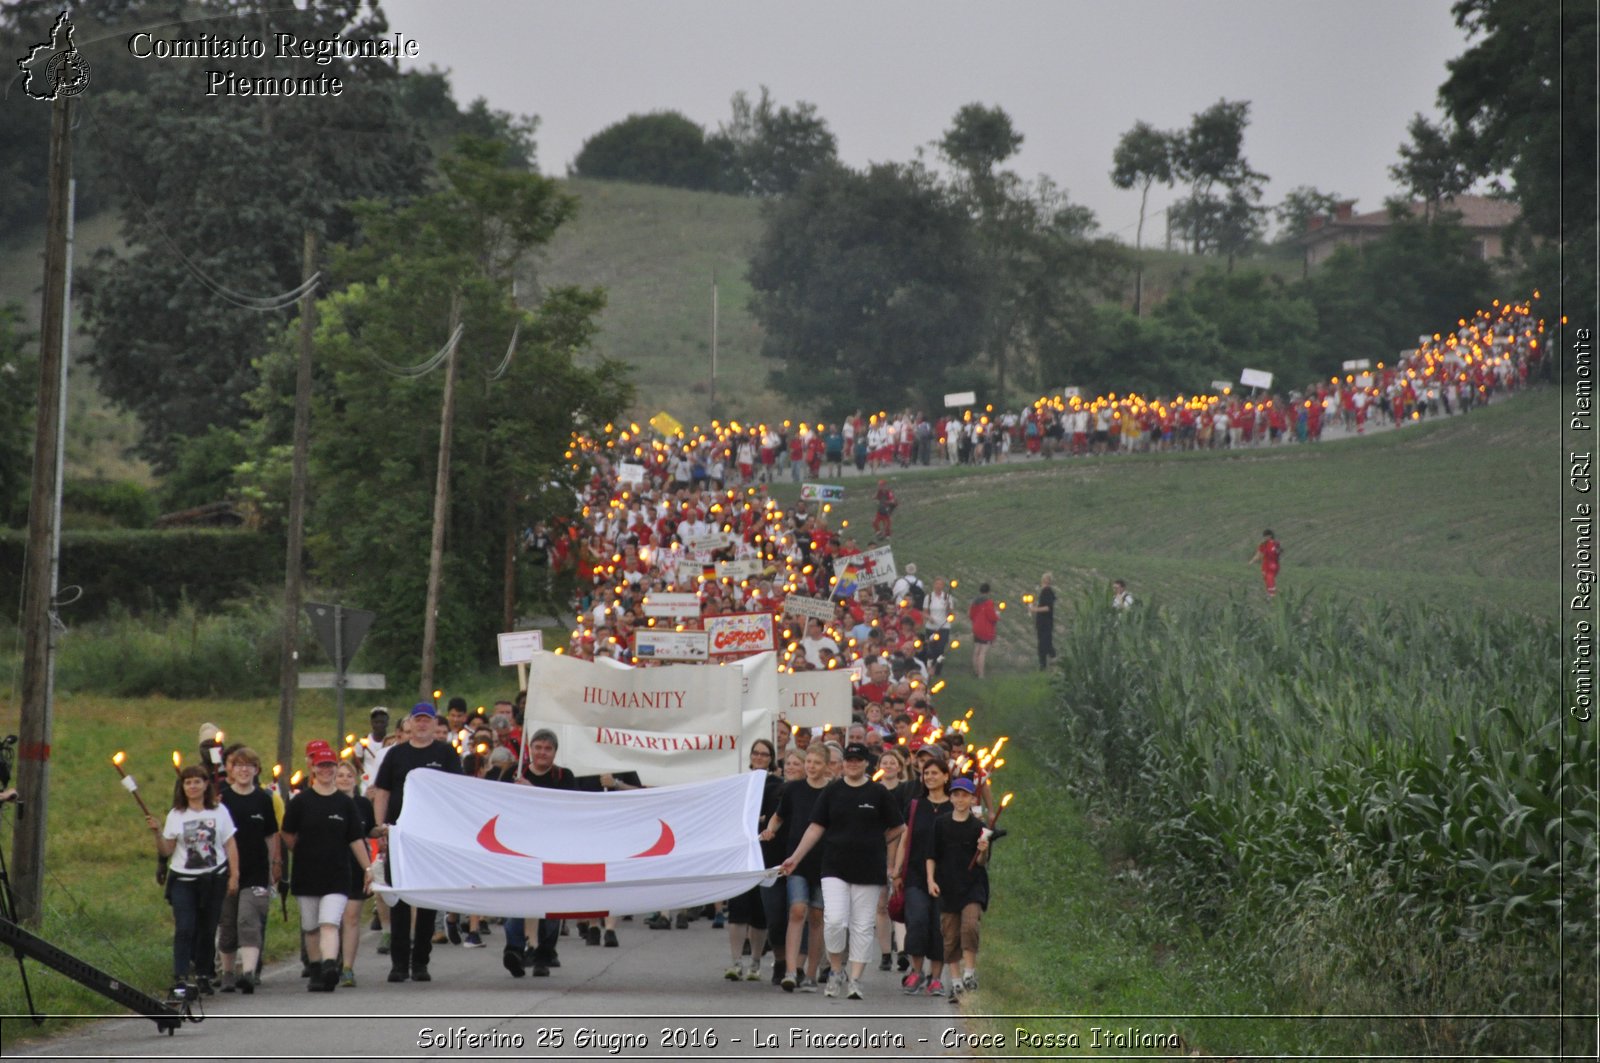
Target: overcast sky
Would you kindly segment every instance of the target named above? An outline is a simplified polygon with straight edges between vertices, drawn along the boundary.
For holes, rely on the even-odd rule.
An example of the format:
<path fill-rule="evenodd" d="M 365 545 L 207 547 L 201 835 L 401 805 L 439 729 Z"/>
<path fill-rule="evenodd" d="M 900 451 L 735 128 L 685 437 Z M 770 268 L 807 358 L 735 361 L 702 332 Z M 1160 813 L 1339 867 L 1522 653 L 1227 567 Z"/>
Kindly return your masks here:
<path fill-rule="evenodd" d="M 1450 16 L 1450 0 L 802 0 L 455 0 L 383 0 L 392 27 L 419 39 L 419 65 L 448 68 L 459 101 L 485 96 L 496 109 L 539 116 L 538 159 L 544 172 L 562 175 L 586 138 L 631 113 L 676 109 L 711 131 L 728 118 L 731 94 L 768 85 L 778 103 L 813 102 L 837 137 L 846 164 L 905 160 L 941 135 L 960 106 L 974 101 L 1004 108 L 1026 140 L 1011 166 L 1028 178 L 1045 173 L 1095 212 L 1104 230 L 1132 242 L 1139 194 L 1114 189 L 1108 176 L 1117 139 L 1140 119 L 1164 130 L 1185 127 L 1191 115 L 1222 98 L 1252 101 L 1244 154 L 1255 168 L 1268 174 L 1267 204 L 1303 183 L 1358 199 L 1358 210 L 1377 210 L 1395 189 L 1387 173 L 1414 112 L 1436 116 L 1436 90 L 1467 41 Z M 1172 196 L 1153 188 L 1152 217 Z M 1146 242 L 1162 238 L 1158 218 L 1146 228 Z"/>

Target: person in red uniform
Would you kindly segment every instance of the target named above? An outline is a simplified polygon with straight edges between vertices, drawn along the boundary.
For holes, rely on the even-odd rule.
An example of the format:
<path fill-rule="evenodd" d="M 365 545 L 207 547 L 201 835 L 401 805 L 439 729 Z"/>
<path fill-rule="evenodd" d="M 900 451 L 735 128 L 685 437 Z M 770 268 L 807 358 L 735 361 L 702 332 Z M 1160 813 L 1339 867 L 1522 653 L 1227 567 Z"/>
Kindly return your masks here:
<path fill-rule="evenodd" d="M 1263 531 L 1264 537 L 1251 560 L 1259 559 L 1268 598 L 1273 599 L 1276 593 L 1276 581 L 1280 566 L 1281 546 L 1270 529 Z"/>
<path fill-rule="evenodd" d="M 876 537 L 887 540 L 892 535 L 892 515 L 898 503 L 894 493 L 885 480 L 879 480 L 876 496 L 876 514 L 873 520 L 873 527 Z"/>
<path fill-rule="evenodd" d="M 999 616 L 997 608 L 990 594 L 990 584 L 982 583 L 979 588 L 979 595 L 969 606 L 969 621 L 972 628 L 975 644 L 973 663 L 976 678 L 983 679 L 988 648 L 995 640 Z"/>

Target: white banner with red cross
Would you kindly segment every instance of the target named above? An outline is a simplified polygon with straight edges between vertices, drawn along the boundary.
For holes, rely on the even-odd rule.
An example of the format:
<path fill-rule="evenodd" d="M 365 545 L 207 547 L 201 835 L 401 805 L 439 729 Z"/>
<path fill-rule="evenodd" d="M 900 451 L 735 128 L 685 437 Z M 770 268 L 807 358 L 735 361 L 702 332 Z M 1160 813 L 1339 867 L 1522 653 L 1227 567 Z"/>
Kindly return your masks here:
<path fill-rule="evenodd" d="M 404 809 L 389 838 L 389 884 L 375 887 L 391 905 L 398 898 L 418 907 L 496 916 L 589 917 L 691 907 L 738 895 L 767 878 L 756 836 L 765 773 L 746 772 L 709 782 L 609 793 L 562 791 L 496 782 L 432 771 L 415 771 L 407 776 Z"/>

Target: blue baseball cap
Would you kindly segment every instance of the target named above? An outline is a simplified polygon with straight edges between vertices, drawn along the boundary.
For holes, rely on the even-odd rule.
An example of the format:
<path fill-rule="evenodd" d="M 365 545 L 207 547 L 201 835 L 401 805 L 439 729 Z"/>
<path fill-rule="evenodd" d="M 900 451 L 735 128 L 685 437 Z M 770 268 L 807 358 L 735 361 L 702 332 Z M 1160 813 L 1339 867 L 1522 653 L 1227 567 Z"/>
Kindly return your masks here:
<path fill-rule="evenodd" d="M 429 702 L 421 702 L 414 705 L 411 710 L 409 715 L 413 717 L 420 716 L 437 717 L 437 711 L 435 706 Z"/>
<path fill-rule="evenodd" d="M 950 781 L 948 788 L 950 792 L 961 791 L 969 794 L 975 796 L 976 789 L 975 784 L 972 779 L 965 777 L 958 777 Z"/>

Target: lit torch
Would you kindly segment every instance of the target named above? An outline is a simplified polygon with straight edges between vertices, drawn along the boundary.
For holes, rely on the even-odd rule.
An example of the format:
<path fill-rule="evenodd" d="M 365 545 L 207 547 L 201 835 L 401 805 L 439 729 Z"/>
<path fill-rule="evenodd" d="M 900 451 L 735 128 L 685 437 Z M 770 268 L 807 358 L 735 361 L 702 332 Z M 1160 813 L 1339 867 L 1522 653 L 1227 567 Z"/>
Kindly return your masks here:
<path fill-rule="evenodd" d="M 146 817 L 151 817 L 151 813 L 139 793 L 136 779 L 125 772 L 123 766 L 125 759 L 125 753 L 120 750 L 110 759 L 117 771 L 122 785 L 136 801 L 139 807 Z"/>

